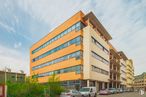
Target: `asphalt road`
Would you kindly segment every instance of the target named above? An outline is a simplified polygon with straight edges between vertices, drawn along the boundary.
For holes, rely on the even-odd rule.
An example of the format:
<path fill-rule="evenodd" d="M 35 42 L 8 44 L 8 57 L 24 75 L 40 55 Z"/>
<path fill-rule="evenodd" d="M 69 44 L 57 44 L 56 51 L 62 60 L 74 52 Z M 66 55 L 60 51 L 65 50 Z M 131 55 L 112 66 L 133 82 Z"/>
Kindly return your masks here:
<path fill-rule="evenodd" d="M 123 93 L 117 94 L 105 95 L 97 95 L 97 97 L 146 97 L 146 93 L 143 95 L 141 95 L 137 92 L 131 92 L 129 93 Z"/>

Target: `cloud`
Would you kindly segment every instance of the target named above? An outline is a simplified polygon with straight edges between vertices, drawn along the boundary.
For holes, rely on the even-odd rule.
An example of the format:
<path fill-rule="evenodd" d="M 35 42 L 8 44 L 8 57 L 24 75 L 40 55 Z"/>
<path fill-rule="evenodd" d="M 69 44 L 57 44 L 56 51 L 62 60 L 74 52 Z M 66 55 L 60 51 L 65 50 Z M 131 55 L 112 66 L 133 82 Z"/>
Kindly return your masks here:
<path fill-rule="evenodd" d="M 140 1 L 132 0 L 84 0 L 86 1 L 80 0 L 77 1 L 73 0 L 52 0 L 54 1 L 46 0 L 23 0 L 17 1 L 19 0 L 14 0 L 14 2 L 8 2 L 8 1 L 4 3 L 4 9 L 8 9 L 9 15 L 10 17 L 12 13 L 13 18 L 15 21 L 15 26 L 13 27 L 8 25 L 4 22 L 0 22 L 0 26 L 4 27 L 9 32 L 16 32 L 18 36 L 21 36 L 30 41 L 31 43 L 42 38 L 42 36 L 46 35 L 47 34 L 53 29 L 62 23 L 69 18 L 74 14 L 80 10 L 81 10 L 86 13 L 90 11 L 93 11 L 99 20 L 107 30 L 112 36 L 113 38 L 112 42 L 113 44 L 119 51 L 122 50 L 125 52 L 128 57 L 133 59 L 135 68 L 136 70 L 136 74 L 142 73 L 142 71 L 146 71 L 146 68 L 144 68 L 146 63 L 145 59 L 146 55 L 143 53 L 146 53 L 146 45 L 144 45 L 145 38 L 146 24 L 145 17 L 146 13 L 145 8 L 146 10 L 146 0 L 138 0 Z M 20 47 L 22 46 L 19 42 L 14 42 L 13 44 L 15 48 Z M 0 6 L 0 11 L 3 7 Z M 39 30 L 41 29 L 46 29 L 44 30 Z M 29 64 L 26 65 L 29 66 Z M 17 30 L 18 27 L 18 32 Z M 25 48 L 24 45 L 23 46 Z"/>
<path fill-rule="evenodd" d="M 2 45 L 0 45 L 0 68 L 1 66 L 0 70 L 4 70 L 5 67 L 10 68 L 11 68 L 12 72 L 20 72 L 20 70 L 26 71 L 24 72 L 28 74 L 29 72 L 28 66 L 25 65 L 30 63 L 26 60 L 29 60 L 29 58 L 20 52 L 14 49 L 6 47 Z"/>
<path fill-rule="evenodd" d="M 19 42 L 14 44 L 14 48 L 16 48 L 16 49 L 22 46 L 22 44 L 23 43 Z"/>
<path fill-rule="evenodd" d="M 0 21 L 0 26 L 2 27 L 9 32 L 16 32 L 14 28 Z"/>

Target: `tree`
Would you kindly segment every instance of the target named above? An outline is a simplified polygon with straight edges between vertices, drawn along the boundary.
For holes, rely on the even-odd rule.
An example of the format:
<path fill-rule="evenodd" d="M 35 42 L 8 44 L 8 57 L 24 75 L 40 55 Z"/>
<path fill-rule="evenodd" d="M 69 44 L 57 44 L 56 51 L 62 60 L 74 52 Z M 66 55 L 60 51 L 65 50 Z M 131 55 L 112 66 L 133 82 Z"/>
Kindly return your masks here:
<path fill-rule="evenodd" d="M 50 97 L 55 97 L 61 94 L 61 92 L 65 91 L 64 90 L 63 86 L 62 88 L 59 78 L 59 76 L 58 78 L 54 72 L 53 74 L 48 80 L 48 93 Z"/>

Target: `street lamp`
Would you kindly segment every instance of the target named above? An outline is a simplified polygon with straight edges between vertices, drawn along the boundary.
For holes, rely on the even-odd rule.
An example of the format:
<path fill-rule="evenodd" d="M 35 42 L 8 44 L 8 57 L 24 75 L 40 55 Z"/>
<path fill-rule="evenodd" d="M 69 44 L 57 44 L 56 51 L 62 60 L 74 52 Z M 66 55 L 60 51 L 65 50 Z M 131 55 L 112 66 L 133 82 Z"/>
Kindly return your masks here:
<path fill-rule="evenodd" d="M 11 73 L 11 69 L 6 67 L 5 68 L 4 70 L 5 74 L 5 85 L 7 81 L 7 69 L 9 73 L 10 71 Z"/>

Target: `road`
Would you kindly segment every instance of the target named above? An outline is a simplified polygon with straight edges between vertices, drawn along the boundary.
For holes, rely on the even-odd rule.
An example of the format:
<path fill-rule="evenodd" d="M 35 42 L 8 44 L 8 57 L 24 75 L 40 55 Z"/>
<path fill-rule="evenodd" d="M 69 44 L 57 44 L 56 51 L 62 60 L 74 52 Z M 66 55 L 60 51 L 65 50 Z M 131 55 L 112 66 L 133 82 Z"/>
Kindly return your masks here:
<path fill-rule="evenodd" d="M 96 97 L 146 97 L 146 93 L 143 95 L 139 95 L 138 92 L 131 92 L 129 93 L 122 93 L 118 94 L 106 95 L 99 95 Z"/>

